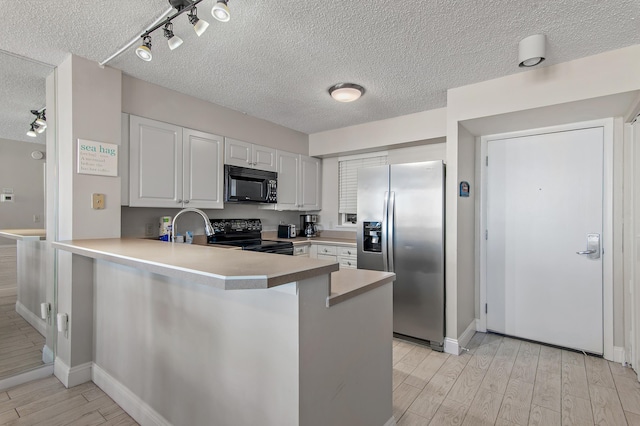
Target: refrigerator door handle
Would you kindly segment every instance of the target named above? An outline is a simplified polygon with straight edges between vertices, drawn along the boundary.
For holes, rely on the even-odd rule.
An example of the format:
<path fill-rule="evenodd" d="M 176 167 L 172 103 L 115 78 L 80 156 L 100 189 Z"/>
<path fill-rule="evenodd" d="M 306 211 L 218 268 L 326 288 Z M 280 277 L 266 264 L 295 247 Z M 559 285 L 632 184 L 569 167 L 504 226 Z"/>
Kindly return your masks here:
<path fill-rule="evenodd" d="M 383 263 L 383 271 L 389 271 L 388 264 L 387 241 L 387 231 L 388 213 L 389 192 L 384 192 L 383 217 L 381 227 L 381 244 Z"/>
<path fill-rule="evenodd" d="M 387 232 L 388 236 L 387 241 L 388 260 L 389 266 L 388 272 L 395 272 L 394 265 L 394 237 L 395 215 L 395 192 L 390 192 L 389 200 Z"/>

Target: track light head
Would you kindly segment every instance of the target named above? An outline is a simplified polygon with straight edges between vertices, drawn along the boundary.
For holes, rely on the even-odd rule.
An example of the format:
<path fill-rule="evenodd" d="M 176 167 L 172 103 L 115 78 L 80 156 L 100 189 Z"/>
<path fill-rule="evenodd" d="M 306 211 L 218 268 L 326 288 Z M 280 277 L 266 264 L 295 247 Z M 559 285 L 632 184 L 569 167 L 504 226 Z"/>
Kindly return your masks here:
<path fill-rule="evenodd" d="M 212 9 L 212 14 L 215 19 L 222 22 L 228 22 L 230 19 L 230 12 L 228 6 L 227 7 L 228 0 L 217 0 L 217 2 Z"/>
<path fill-rule="evenodd" d="M 205 32 L 209 25 L 209 23 L 205 21 L 198 18 L 197 15 L 197 9 L 194 7 L 188 15 L 189 22 L 193 25 L 195 33 L 200 36 Z"/>
<path fill-rule="evenodd" d="M 183 42 L 183 40 L 179 37 L 175 35 L 174 34 L 172 30 L 172 24 L 173 23 L 169 22 L 164 26 L 164 35 L 168 40 L 168 45 L 171 51 L 172 50 L 173 50 L 180 46 Z"/>
<path fill-rule="evenodd" d="M 35 130 L 35 124 L 31 124 L 31 127 L 29 131 L 27 131 L 26 135 L 30 137 L 36 137 L 37 135 L 36 131 Z"/>
<path fill-rule="evenodd" d="M 151 61 L 152 59 L 151 46 L 152 48 L 151 40 L 151 36 L 147 35 L 143 37 L 143 44 L 136 49 L 136 55 L 141 59 L 145 61 Z"/>
<path fill-rule="evenodd" d="M 37 113 L 37 117 L 35 121 L 35 124 L 44 131 L 45 128 L 46 130 L 47 125 L 46 121 L 45 110 L 43 109 L 42 111 Z"/>

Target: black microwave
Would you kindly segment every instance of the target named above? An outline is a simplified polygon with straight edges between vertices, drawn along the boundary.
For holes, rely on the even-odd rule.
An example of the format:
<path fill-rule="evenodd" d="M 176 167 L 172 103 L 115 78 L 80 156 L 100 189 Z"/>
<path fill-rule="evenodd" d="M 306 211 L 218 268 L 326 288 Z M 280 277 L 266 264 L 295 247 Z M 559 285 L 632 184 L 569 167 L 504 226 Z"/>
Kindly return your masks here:
<path fill-rule="evenodd" d="M 224 165 L 225 202 L 245 202 L 268 203 L 277 203 L 277 172 L 265 171 L 230 165 Z"/>

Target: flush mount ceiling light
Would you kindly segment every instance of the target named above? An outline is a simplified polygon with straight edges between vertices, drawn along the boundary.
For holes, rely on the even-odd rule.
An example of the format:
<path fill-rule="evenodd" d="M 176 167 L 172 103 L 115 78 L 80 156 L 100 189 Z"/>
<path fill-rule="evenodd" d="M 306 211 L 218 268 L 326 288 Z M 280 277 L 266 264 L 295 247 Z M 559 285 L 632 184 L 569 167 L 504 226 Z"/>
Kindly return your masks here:
<path fill-rule="evenodd" d="M 546 46 L 546 36 L 542 34 L 538 34 L 527 37 L 520 41 L 519 46 L 519 67 L 532 67 L 539 64 L 545 60 L 546 52 L 545 54 Z"/>
<path fill-rule="evenodd" d="M 205 32 L 209 25 L 209 23 L 205 21 L 198 18 L 197 15 L 197 9 L 194 7 L 188 15 L 189 22 L 193 25 L 195 33 L 200 36 Z"/>
<path fill-rule="evenodd" d="M 212 13 L 213 17 L 219 21 L 224 22 L 228 22 L 230 19 L 230 12 L 228 6 L 227 7 L 228 0 L 218 0 L 212 9 Z"/>
<path fill-rule="evenodd" d="M 173 28 L 173 24 L 169 21 L 164 27 L 164 35 L 168 40 L 168 45 L 170 49 L 170 50 L 174 50 L 182 44 L 183 44 L 183 40 L 179 37 L 174 35 L 172 28 Z"/>
<path fill-rule="evenodd" d="M 44 132 L 47 126 L 45 113 L 46 109 L 44 108 L 38 110 L 31 110 L 31 113 L 37 117 L 30 123 L 30 130 L 27 131 L 27 136 L 34 137 Z"/>
<path fill-rule="evenodd" d="M 351 83 L 338 83 L 328 89 L 329 94 L 337 101 L 342 102 L 350 102 L 354 101 L 358 99 L 365 93 L 365 89 L 361 86 L 357 84 Z"/>

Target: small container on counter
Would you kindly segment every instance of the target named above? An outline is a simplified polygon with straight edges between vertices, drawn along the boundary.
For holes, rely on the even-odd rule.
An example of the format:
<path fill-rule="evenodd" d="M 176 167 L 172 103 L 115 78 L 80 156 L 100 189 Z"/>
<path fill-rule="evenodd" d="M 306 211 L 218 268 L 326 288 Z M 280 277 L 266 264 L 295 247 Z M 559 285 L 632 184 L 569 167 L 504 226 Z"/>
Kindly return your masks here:
<path fill-rule="evenodd" d="M 172 220 L 172 216 L 164 216 L 160 218 L 159 225 L 159 239 L 162 241 L 170 241 L 171 236 Z"/>

